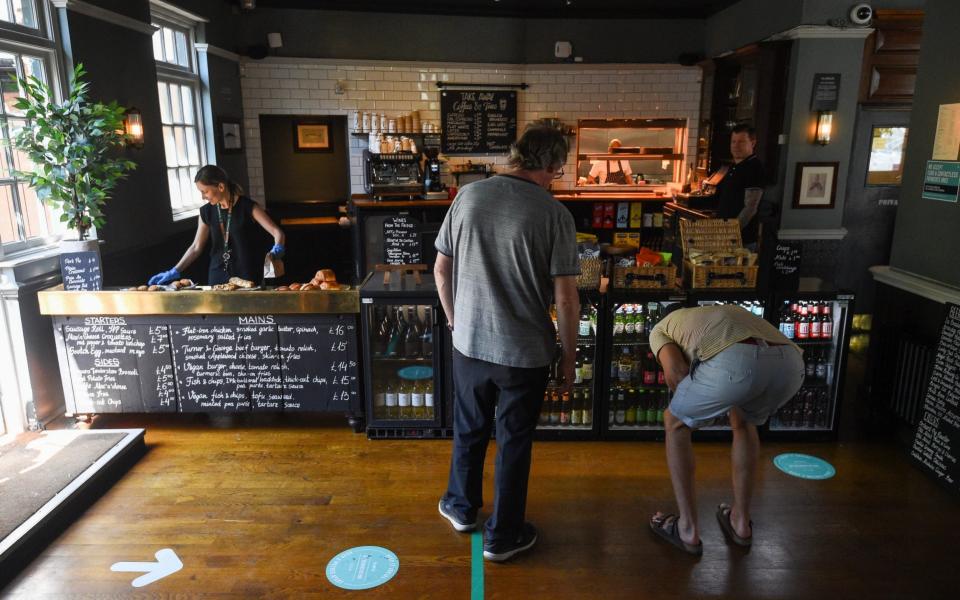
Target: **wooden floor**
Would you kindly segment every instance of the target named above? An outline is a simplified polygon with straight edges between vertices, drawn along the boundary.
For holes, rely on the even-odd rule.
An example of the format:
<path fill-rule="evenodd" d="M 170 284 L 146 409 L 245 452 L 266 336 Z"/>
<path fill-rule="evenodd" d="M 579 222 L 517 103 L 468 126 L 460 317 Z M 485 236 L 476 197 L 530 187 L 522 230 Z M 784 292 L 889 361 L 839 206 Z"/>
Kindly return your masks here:
<path fill-rule="evenodd" d="M 148 453 L 123 479 L 42 553 L 0 596 L 21 599 L 89 597 L 344 598 L 470 598 L 470 536 L 455 533 L 437 513 L 436 502 L 445 487 L 449 441 L 370 441 L 349 431 L 341 419 L 326 424 L 279 418 L 265 424 L 190 418 L 103 418 L 97 427 L 147 427 Z M 705 555 L 698 561 L 654 540 L 647 528 L 648 513 L 673 506 L 661 442 L 536 443 L 527 517 L 538 525 L 542 538 L 533 551 L 507 564 L 484 566 L 486 598 L 514 599 L 537 598 L 813 598 L 817 599 L 958 598 L 960 502 L 927 479 L 893 446 L 858 444 L 779 444 L 764 446 L 755 513 L 756 541 L 749 554 L 724 544 L 712 512 L 717 502 L 730 499 L 727 445 L 703 443 L 696 449 Z M 389 547 L 401 559 L 398 575 L 386 585 L 367 591 L 344 591 L 329 584 L 324 567 L 340 551 L 361 544 Z M 184 562 L 183 570 L 137 591 L 129 584 L 136 575 L 109 571 L 115 561 L 150 561 L 158 549 L 172 547 Z M 787 477 L 772 466 L 772 457 L 783 451 L 809 452 L 834 463 L 839 475 L 820 483 Z M 492 492 L 492 450 L 486 480 L 488 507 Z"/>

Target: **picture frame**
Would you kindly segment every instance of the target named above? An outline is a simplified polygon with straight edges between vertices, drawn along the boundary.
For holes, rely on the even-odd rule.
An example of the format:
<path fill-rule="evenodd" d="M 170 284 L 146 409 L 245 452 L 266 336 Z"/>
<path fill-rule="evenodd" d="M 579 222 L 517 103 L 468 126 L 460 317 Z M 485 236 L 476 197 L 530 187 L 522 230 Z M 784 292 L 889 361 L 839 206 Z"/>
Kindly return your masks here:
<path fill-rule="evenodd" d="M 241 123 L 240 119 L 232 117 L 223 117 L 219 119 L 219 133 L 218 140 L 220 144 L 220 151 L 227 154 L 232 153 L 242 153 L 244 149 L 244 144 Z"/>
<path fill-rule="evenodd" d="M 293 121 L 293 143 L 295 152 L 333 152 L 333 146 L 330 123 L 325 121 L 309 120 Z"/>
<path fill-rule="evenodd" d="M 839 162 L 807 162 L 797 163 L 794 187 L 793 208 L 806 209 L 831 209 L 835 207 Z"/>

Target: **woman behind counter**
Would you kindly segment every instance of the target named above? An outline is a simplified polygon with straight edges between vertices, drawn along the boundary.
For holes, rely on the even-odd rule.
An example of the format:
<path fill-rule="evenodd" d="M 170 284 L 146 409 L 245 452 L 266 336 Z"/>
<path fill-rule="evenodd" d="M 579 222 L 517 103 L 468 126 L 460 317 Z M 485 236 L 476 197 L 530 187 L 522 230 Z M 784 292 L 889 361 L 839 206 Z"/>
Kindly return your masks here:
<path fill-rule="evenodd" d="M 213 285 L 227 282 L 232 276 L 260 283 L 263 271 L 263 255 L 258 255 L 256 247 L 256 223 L 273 237 L 275 243 L 269 252 L 276 258 L 283 257 L 285 237 L 283 232 L 271 219 L 262 208 L 249 197 L 243 195 L 242 187 L 230 179 L 224 170 L 214 165 L 207 165 L 199 169 L 195 177 L 195 185 L 208 204 L 201 206 L 195 239 L 175 267 L 150 278 L 149 285 L 162 285 L 181 278 L 181 273 L 191 265 L 201 254 L 209 238 L 211 242 L 209 257 L 208 284 Z"/>

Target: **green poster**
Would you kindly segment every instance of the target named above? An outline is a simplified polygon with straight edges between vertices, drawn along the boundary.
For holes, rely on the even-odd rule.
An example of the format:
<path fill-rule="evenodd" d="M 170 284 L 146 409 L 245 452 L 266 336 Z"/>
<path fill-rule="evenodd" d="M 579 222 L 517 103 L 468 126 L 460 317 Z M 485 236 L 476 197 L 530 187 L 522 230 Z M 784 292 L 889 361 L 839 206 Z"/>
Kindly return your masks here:
<path fill-rule="evenodd" d="M 960 191 L 960 161 L 950 161 L 928 160 L 923 185 L 922 198 L 955 203 L 958 201 L 958 191 Z"/>

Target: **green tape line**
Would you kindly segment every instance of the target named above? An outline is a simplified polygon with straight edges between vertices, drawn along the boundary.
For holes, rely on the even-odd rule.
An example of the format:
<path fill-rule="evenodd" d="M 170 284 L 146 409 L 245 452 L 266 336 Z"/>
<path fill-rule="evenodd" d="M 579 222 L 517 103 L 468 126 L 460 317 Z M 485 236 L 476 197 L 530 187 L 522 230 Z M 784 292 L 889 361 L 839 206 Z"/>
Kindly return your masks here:
<path fill-rule="evenodd" d="M 483 549 L 483 537 L 481 532 L 478 531 L 471 534 L 472 557 L 471 558 L 471 600 L 483 600 L 484 596 L 484 572 Z"/>

